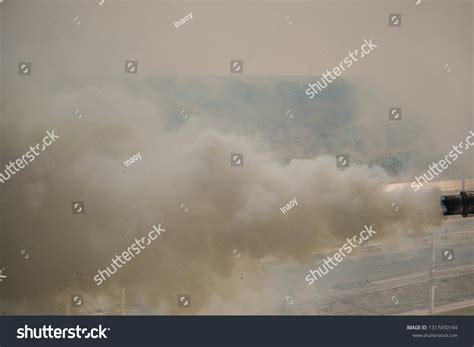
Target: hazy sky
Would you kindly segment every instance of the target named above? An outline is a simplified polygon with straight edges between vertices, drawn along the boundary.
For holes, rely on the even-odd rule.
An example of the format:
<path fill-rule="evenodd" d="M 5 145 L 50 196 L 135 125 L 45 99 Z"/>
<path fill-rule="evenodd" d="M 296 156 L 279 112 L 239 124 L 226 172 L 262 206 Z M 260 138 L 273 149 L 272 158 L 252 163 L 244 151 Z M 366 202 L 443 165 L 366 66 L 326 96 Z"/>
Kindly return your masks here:
<path fill-rule="evenodd" d="M 8 0 L 1 5 L 4 41 L 2 51 L 6 86 L 4 93 L 8 99 L 20 89 L 29 87 L 16 74 L 18 61 L 33 61 L 34 72 L 30 82 L 40 82 L 46 89 L 73 90 L 82 84 L 97 84 L 119 77 L 117 71 L 122 70 L 126 59 L 139 61 L 139 80 L 157 78 L 161 75 L 182 76 L 229 76 L 230 59 L 244 59 L 244 76 L 261 75 L 276 76 L 313 74 L 316 80 L 322 72 L 339 64 L 350 50 L 358 49 L 365 38 L 372 38 L 379 46 L 372 54 L 356 63 L 339 78 L 355 84 L 361 121 L 370 124 L 377 109 L 398 105 L 404 107 L 407 122 L 413 119 L 423 122 L 431 134 L 442 128 L 448 143 L 440 142 L 440 149 L 462 136 L 462 129 L 472 125 L 473 73 L 472 1 L 423 1 L 417 6 L 414 1 L 388 2 L 384 1 L 242 2 L 209 2 L 107 1 L 100 7 L 97 1 Z M 402 27 L 390 29 L 387 24 L 390 13 L 402 13 Z M 193 19 L 178 29 L 172 23 L 193 12 Z"/>

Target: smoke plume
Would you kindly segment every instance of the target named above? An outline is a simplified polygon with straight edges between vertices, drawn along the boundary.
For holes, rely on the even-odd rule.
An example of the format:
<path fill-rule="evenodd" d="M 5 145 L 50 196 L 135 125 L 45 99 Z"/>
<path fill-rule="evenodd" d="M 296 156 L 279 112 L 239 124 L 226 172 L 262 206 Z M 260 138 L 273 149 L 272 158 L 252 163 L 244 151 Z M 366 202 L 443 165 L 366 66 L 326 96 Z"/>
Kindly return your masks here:
<path fill-rule="evenodd" d="M 437 192 L 414 193 L 411 189 L 389 193 L 384 190 L 389 179 L 382 168 L 356 164 L 346 169 L 337 168 L 334 157 L 322 156 L 311 159 L 295 159 L 286 164 L 276 161 L 271 150 L 256 140 L 216 130 L 204 119 L 189 118 L 174 130 L 165 129 L 159 107 L 143 98 L 138 102 L 126 88 L 108 86 L 107 97 L 96 88 L 86 88 L 80 93 L 58 97 L 58 105 L 72 104 L 72 98 L 83 106 L 82 118 L 54 119 L 55 124 L 41 122 L 28 138 L 41 139 L 41 129 L 56 128 L 60 138 L 24 170 L 2 185 L 3 244 L 9 245 L 2 250 L 2 262 L 8 269 L 9 279 L 1 288 L 2 306 L 7 313 L 64 312 L 64 300 L 74 293 L 84 293 L 93 301 L 103 297 L 114 297 L 123 290 L 143 299 L 149 309 L 164 312 L 177 312 L 177 294 L 191 294 L 193 312 L 202 312 L 213 298 L 232 297 L 232 287 L 225 283 L 234 271 L 237 261 L 254 270 L 262 260 L 270 258 L 279 262 L 290 260 L 308 262 L 313 254 L 338 246 L 361 230 L 365 224 L 375 224 L 381 238 L 396 237 L 402 231 L 421 232 L 424 227 L 440 222 Z M 98 288 L 92 277 L 110 264 L 113 257 L 125 250 L 135 239 L 146 235 L 153 225 L 162 222 L 166 232 Z M 30 145 L 22 139 L 17 141 L 16 150 L 4 154 L 5 160 L 11 160 Z M 82 215 L 71 214 L 71 201 L 84 201 L 86 214 Z M 230 166 L 230 153 L 244 153 L 244 167 Z M 143 158 L 128 168 L 122 162 L 138 152 Z M 278 208 L 297 198 L 298 204 L 285 215 Z M 88 114 L 93 105 L 102 105 L 100 110 Z M 393 201 L 402 207 L 397 213 L 392 207 Z M 21 250 L 28 251 L 29 259 L 22 257 Z"/>

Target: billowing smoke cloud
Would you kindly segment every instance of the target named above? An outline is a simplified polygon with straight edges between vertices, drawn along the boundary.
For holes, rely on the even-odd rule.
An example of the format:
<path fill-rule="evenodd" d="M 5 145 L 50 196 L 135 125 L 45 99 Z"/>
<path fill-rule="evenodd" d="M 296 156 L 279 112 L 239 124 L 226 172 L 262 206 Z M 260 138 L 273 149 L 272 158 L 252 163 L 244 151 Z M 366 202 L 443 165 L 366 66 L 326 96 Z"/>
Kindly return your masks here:
<path fill-rule="evenodd" d="M 84 293 L 94 305 L 117 305 L 122 290 L 126 290 L 129 297 L 139 298 L 154 312 L 177 312 L 177 294 L 191 294 L 193 312 L 202 312 L 213 298 L 232 297 L 233 287 L 226 282 L 236 266 L 236 253 L 240 254 L 238 261 L 250 271 L 263 259 L 309 261 L 311 254 L 337 246 L 360 231 L 365 224 L 376 224 L 381 238 L 396 237 L 402 230 L 420 232 L 426 226 L 440 222 L 437 192 L 415 194 L 410 190 L 388 193 L 384 191 L 389 178 L 381 168 L 354 165 L 346 169 L 338 169 L 334 157 L 325 156 L 304 160 L 294 160 L 284 165 L 273 159 L 273 153 L 259 142 L 213 129 L 209 119 L 191 117 L 175 130 L 166 130 L 160 108 L 145 93 L 137 98 L 126 89 L 107 85 L 107 95 L 101 94 L 98 88 L 89 88 L 73 95 L 63 95 L 49 108 L 54 115 L 64 112 L 64 105 L 81 104 L 82 117 L 63 120 L 53 117 L 37 126 L 30 138 L 41 139 L 42 131 L 55 127 L 60 138 L 24 170 L 2 185 L 3 246 L 2 263 L 8 270 L 8 281 L 1 285 L 1 305 L 7 313 L 65 312 L 65 303 L 73 293 Z M 106 269 L 115 255 L 119 254 L 138 238 L 146 236 L 152 226 L 162 222 L 166 232 L 99 287 L 92 281 L 98 269 Z M 4 158 L 12 160 L 30 145 L 23 139 L 16 141 L 15 150 L 4 154 Z M 244 154 L 244 167 L 230 166 L 230 152 Z M 71 201 L 84 201 L 86 214 L 74 215 L 71 210 Z M 279 208 L 295 197 L 299 204 L 284 215 Z M 127 168 L 122 162 L 138 152 L 143 158 Z M 392 209 L 393 201 L 402 207 L 397 213 Z M 24 260 L 22 249 L 30 255 Z"/>

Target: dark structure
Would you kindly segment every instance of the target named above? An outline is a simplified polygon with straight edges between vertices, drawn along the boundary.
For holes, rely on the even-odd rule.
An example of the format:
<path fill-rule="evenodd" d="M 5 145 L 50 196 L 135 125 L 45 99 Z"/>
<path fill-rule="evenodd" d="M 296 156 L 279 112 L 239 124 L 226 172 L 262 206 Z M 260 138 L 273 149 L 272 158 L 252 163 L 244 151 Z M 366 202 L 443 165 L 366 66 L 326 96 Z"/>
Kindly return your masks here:
<path fill-rule="evenodd" d="M 474 191 L 461 191 L 459 195 L 445 195 L 441 196 L 440 201 L 441 206 L 443 215 L 462 215 L 463 217 L 474 216 Z"/>

